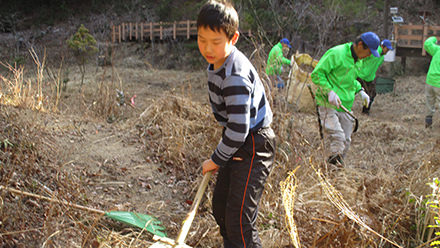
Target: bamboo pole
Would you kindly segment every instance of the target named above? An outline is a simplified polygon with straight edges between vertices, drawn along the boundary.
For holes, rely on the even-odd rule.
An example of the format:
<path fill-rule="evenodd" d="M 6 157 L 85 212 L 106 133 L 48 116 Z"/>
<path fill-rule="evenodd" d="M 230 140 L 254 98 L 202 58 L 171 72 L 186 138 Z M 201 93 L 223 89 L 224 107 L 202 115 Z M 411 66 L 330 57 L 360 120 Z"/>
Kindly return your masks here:
<path fill-rule="evenodd" d="M 130 22 L 129 25 L 129 40 L 132 40 L 132 22 Z"/>
<path fill-rule="evenodd" d="M 8 187 L 0 186 L 0 190 L 5 190 L 13 193 L 35 198 L 45 200 L 51 202 L 60 204 L 75 208 L 81 210 L 83 210 L 93 212 L 99 214 L 105 214 L 105 212 L 101 210 L 88 207 L 80 205 L 65 201 L 66 200 L 60 200 L 53 198 L 51 198 L 32 193 L 27 192 L 18 190 Z"/>

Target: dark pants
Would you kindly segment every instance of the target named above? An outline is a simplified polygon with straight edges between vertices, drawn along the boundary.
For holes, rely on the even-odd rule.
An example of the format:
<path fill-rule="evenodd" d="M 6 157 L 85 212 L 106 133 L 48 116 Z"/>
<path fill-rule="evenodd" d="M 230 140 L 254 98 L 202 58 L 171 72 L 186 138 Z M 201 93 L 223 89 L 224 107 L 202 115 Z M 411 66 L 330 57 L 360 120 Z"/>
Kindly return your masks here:
<path fill-rule="evenodd" d="M 368 95 L 370 97 L 370 101 L 368 107 L 363 106 L 363 112 L 365 113 L 369 113 L 369 111 L 376 95 L 376 77 L 373 81 L 369 82 L 366 81 L 359 78 L 356 79 L 361 83 L 361 84 L 365 91 Z"/>
<path fill-rule="evenodd" d="M 220 228 L 220 232 L 223 237 L 225 248 L 236 248 L 240 247 L 253 248 L 262 248 L 255 224 L 257 218 L 259 201 L 263 192 L 265 182 L 271 170 L 273 162 L 275 149 L 275 136 L 272 128 L 263 128 L 258 131 L 250 133 L 242 147 L 235 153 L 226 166 L 220 168 L 217 175 L 217 180 L 213 196 L 213 214 Z"/>

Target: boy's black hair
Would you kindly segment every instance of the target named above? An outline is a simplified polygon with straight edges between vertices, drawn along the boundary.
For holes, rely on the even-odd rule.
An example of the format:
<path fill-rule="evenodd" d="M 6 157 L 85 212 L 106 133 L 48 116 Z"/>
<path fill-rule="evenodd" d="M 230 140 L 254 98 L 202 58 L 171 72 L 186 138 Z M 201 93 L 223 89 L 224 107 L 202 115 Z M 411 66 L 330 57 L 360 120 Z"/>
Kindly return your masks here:
<path fill-rule="evenodd" d="M 209 27 L 211 30 L 219 32 L 222 30 L 224 31 L 229 39 L 233 39 L 232 38 L 237 30 L 238 32 L 239 22 L 238 15 L 232 4 L 224 0 L 210 0 L 202 6 L 198 16 L 197 23 L 197 28 L 204 27 Z"/>
<path fill-rule="evenodd" d="M 361 36 L 358 36 L 355 41 L 355 42 L 353 43 L 357 45 L 359 42 L 360 40 L 362 43 L 363 49 L 365 49 L 369 48 L 361 38 Z"/>

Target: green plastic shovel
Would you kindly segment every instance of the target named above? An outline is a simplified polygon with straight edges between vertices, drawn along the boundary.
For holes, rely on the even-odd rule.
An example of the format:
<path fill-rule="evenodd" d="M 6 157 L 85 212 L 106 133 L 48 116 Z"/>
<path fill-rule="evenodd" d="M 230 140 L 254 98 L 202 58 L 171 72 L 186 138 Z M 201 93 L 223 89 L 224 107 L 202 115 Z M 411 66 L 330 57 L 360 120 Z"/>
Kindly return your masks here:
<path fill-rule="evenodd" d="M 163 227 L 161 222 L 154 217 L 149 215 L 137 213 L 120 211 L 111 211 L 107 212 L 97 209 L 87 207 L 75 204 L 62 200 L 47 197 L 28 192 L 22 191 L 7 187 L 0 186 L 0 190 L 5 190 L 14 193 L 35 198 L 57 203 L 69 206 L 78 209 L 87 211 L 92 212 L 106 216 L 114 220 L 122 222 L 126 224 L 144 229 L 149 232 L 160 237 L 167 237 L 164 231 L 166 227 Z"/>

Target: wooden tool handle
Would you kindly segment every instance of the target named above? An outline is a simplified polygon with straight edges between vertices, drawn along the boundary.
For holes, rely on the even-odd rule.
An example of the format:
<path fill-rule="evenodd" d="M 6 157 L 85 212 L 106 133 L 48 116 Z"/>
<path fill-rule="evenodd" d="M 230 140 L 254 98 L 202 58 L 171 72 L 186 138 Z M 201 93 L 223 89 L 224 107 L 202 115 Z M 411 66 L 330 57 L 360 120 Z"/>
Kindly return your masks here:
<path fill-rule="evenodd" d="M 0 186 L 0 190 L 5 190 L 13 193 L 22 195 L 39 199 L 45 200 L 47 201 L 65 205 L 71 207 L 78 209 L 96 213 L 99 214 L 105 214 L 105 212 L 101 210 L 87 207 L 71 203 L 64 200 L 60 200 L 43 196 L 36 194 L 10 188 L 11 187 Z"/>
<path fill-rule="evenodd" d="M 183 244 L 184 244 L 187 235 L 189 231 L 191 225 L 193 221 L 199 205 L 209 182 L 210 178 L 212 174 L 212 171 L 208 171 L 210 172 L 206 172 L 200 185 L 197 192 L 190 210 L 187 215 L 180 230 L 179 234 L 176 240 L 176 245 Z"/>
<path fill-rule="evenodd" d="M 354 119 L 357 119 L 350 111 L 349 112 L 347 108 L 345 108 L 341 103 L 340 107 L 349 115 Z"/>
<path fill-rule="evenodd" d="M 355 124 L 353 129 L 353 133 L 357 132 L 359 126 L 359 122 L 357 118 L 341 104 L 340 107 L 349 115 L 355 120 Z"/>

